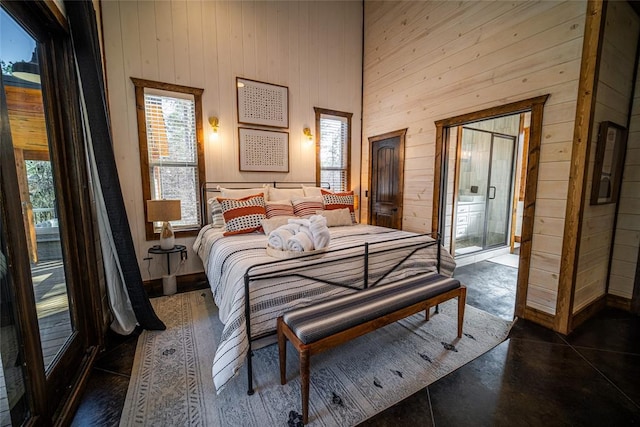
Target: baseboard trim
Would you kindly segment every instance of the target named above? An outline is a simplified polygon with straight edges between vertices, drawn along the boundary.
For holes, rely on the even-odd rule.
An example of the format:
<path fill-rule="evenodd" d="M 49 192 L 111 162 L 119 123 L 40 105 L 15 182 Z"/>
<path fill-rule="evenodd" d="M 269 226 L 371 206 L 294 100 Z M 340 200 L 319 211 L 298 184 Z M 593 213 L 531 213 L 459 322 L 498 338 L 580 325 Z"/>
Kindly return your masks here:
<path fill-rule="evenodd" d="M 615 308 L 630 312 L 632 311 L 632 300 L 627 298 L 611 294 L 607 294 L 606 302 L 606 306 Z"/>
<path fill-rule="evenodd" d="M 607 296 L 603 295 L 595 300 L 572 315 L 569 324 L 569 333 L 573 330 L 602 310 L 606 307 L 607 303 L 606 304 Z"/>
<path fill-rule="evenodd" d="M 523 318 L 533 322 L 550 329 L 554 330 L 555 322 L 555 316 L 537 309 L 530 307 L 525 307 L 524 312 Z"/>
<path fill-rule="evenodd" d="M 197 272 L 199 273 L 194 273 L 176 276 L 176 282 L 177 292 L 186 292 L 201 289 L 207 289 L 209 286 L 208 281 L 204 272 Z M 144 281 L 144 287 L 149 297 L 156 297 L 163 296 L 162 278 Z"/>

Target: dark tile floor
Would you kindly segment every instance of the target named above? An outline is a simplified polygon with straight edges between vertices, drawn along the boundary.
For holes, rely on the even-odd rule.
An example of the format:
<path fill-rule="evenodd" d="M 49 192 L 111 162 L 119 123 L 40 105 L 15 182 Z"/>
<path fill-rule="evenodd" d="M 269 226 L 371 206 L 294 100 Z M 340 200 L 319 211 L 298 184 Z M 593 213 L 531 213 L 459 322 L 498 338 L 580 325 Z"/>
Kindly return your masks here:
<path fill-rule="evenodd" d="M 482 356 L 362 424 L 368 426 L 418 425 L 423 426 L 522 426 L 565 426 L 623 426 L 640 424 L 640 318 L 618 310 L 607 309 L 588 321 L 566 337 L 527 321 L 517 320 L 507 340 Z M 109 337 L 107 349 L 95 366 L 73 424 L 77 426 L 117 426 L 126 394 L 138 333 L 129 338 Z M 457 268 L 456 276 L 468 286 L 468 303 L 504 318 L 513 318 L 516 269 L 488 262 Z M 513 290 L 504 284 L 513 279 Z"/>

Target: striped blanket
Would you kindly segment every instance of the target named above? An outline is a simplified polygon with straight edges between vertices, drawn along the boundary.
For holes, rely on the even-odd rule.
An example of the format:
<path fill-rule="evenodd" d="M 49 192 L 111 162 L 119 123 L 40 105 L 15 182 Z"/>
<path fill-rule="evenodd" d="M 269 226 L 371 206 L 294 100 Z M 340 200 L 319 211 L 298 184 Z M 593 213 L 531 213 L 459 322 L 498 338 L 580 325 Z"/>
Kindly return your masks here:
<path fill-rule="evenodd" d="M 353 289 L 332 285 L 324 282 L 338 283 L 358 288 L 364 288 L 364 242 L 369 242 L 368 286 L 381 285 L 436 269 L 437 245 L 431 245 L 417 250 L 415 245 L 434 240 L 429 237 L 403 231 L 367 225 L 358 225 L 330 228 L 331 236 L 330 245 L 326 253 L 309 258 L 280 260 L 266 254 L 267 236 L 255 233 L 223 237 L 221 229 L 204 226 L 194 243 L 194 250 L 202 259 L 224 329 L 216 351 L 212 372 L 217 393 L 221 392 L 225 386 L 238 372 L 244 363 L 249 346 L 245 320 L 245 299 L 244 276 L 248 270 L 253 278 L 250 284 L 251 337 L 256 337 L 276 330 L 276 318 L 289 310 L 340 295 L 354 293 Z M 456 263 L 448 252 L 441 249 L 441 274 L 451 276 Z"/>

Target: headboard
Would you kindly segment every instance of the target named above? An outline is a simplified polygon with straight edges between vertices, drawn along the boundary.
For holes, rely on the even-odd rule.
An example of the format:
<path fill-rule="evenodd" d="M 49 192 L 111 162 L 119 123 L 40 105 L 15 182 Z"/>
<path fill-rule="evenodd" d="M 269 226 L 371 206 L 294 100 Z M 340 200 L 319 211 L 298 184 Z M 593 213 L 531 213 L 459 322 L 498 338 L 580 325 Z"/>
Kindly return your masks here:
<path fill-rule="evenodd" d="M 311 186 L 317 186 L 316 182 L 307 182 L 285 181 L 280 182 L 276 181 L 266 182 L 263 181 L 259 182 L 235 181 L 237 182 L 205 182 L 201 187 L 201 213 L 204 225 L 210 223 L 210 214 L 208 204 L 207 202 L 209 198 L 220 195 L 220 188 L 238 189 L 242 189 L 262 187 L 271 186 L 276 188 L 287 189 L 301 188 L 302 185 Z M 330 185 L 324 182 L 320 184 L 322 188 L 330 189 Z"/>

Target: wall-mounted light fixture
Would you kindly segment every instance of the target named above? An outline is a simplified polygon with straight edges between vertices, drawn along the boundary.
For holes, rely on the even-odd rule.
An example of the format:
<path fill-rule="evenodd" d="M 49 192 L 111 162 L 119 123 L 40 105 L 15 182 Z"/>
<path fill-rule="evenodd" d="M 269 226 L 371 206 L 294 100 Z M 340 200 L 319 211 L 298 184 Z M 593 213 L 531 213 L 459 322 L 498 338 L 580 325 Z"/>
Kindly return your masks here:
<path fill-rule="evenodd" d="M 311 134 L 310 127 L 309 129 L 308 127 L 303 129 L 303 134 L 304 134 L 306 138 L 308 143 L 314 142 L 313 141 L 313 135 Z"/>
<path fill-rule="evenodd" d="M 209 117 L 209 122 L 211 126 L 210 137 L 211 140 L 214 141 L 218 139 L 219 135 L 219 121 L 217 117 Z"/>

